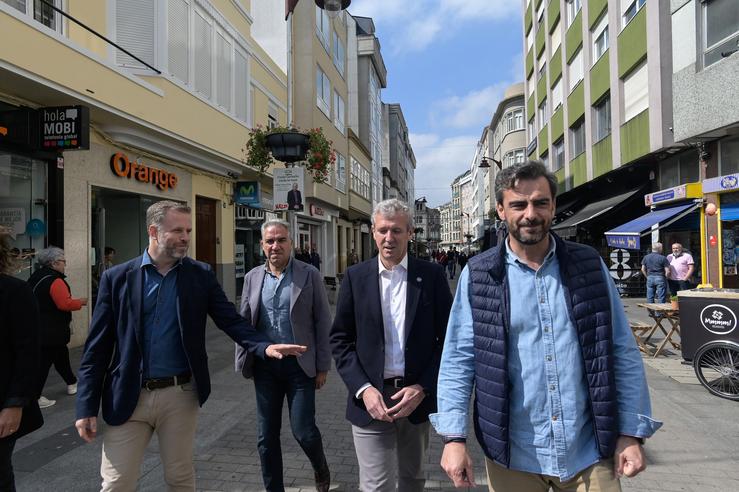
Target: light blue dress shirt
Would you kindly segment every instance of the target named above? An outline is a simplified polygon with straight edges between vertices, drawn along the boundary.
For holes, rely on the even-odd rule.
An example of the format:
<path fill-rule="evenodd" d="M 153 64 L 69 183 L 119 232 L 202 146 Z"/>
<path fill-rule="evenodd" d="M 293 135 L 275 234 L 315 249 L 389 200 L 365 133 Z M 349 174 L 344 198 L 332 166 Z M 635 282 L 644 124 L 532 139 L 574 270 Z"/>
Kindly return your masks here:
<path fill-rule="evenodd" d="M 260 308 L 260 314 L 258 318 L 257 329 L 268 337 L 273 343 L 284 344 L 294 344 L 294 338 L 290 318 L 290 308 L 292 281 L 293 261 L 292 257 L 279 277 L 275 275 L 265 266 L 265 274 L 261 291 Z"/>
<path fill-rule="evenodd" d="M 586 377 L 576 329 L 568 314 L 553 239 L 550 250 L 538 271 L 531 269 L 507 247 L 506 256 L 507 280 L 510 291 L 511 312 L 508 339 L 508 355 L 510 418 L 510 469 L 552 476 L 565 481 L 600 460 L 593 428 Z M 438 413 L 430 415 L 430 420 L 438 433 L 445 436 L 467 436 L 468 407 L 474 381 L 473 323 L 469 295 L 469 274 L 466 267 L 460 277 L 449 320 L 438 381 Z M 640 355 L 632 335 L 617 291 L 604 264 L 602 268 L 608 286 L 612 315 L 614 359 L 620 435 L 649 438 L 663 423 L 652 419 L 648 388 Z"/>

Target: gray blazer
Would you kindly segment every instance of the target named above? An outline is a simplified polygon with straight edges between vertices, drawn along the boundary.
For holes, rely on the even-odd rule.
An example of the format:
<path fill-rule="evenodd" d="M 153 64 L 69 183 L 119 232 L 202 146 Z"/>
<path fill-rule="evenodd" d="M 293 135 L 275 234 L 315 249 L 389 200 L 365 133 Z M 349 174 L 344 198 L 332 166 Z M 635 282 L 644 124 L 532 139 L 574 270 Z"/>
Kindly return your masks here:
<path fill-rule="evenodd" d="M 292 282 L 290 302 L 290 319 L 295 343 L 307 346 L 307 351 L 297 359 L 300 366 L 308 377 L 315 377 L 318 372 L 328 372 L 331 367 L 331 351 L 329 343 L 329 333 L 332 323 L 327 295 L 320 272 L 313 266 L 292 258 Z M 242 294 L 240 314 L 256 328 L 260 313 L 261 292 L 265 273 L 265 265 L 259 265 L 246 273 Z M 246 378 L 252 377 L 253 367 L 253 354 L 248 353 L 240 346 L 236 344 L 236 371 L 241 373 Z"/>

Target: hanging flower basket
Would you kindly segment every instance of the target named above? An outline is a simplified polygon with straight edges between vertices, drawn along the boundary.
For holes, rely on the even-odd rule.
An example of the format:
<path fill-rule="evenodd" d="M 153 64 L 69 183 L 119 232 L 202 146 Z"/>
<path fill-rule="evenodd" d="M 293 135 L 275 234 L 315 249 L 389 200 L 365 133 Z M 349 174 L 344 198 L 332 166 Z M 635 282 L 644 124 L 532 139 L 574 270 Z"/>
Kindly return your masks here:
<path fill-rule="evenodd" d="M 331 140 L 327 140 L 321 128 L 314 128 L 304 132 L 296 128 L 277 127 L 270 129 L 258 125 L 249 131 L 249 137 L 243 150 L 245 156 L 242 162 L 247 166 L 257 170 L 260 174 L 266 172 L 273 163 L 275 159 L 287 163 L 297 163 L 304 166 L 314 182 L 321 183 L 327 182 L 336 159 Z"/>

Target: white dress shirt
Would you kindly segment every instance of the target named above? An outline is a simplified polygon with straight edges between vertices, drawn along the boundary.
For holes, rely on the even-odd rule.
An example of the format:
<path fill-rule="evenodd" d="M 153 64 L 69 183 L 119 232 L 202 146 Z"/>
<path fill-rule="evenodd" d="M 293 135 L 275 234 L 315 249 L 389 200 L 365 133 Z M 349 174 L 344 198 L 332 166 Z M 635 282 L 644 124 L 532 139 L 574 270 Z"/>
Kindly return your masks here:
<path fill-rule="evenodd" d="M 385 345 L 384 378 L 403 377 L 405 372 L 404 352 L 406 340 L 405 325 L 406 313 L 407 279 L 408 258 L 407 253 L 400 263 L 391 269 L 386 269 L 378 254 L 379 289 L 383 321 Z M 357 399 L 361 398 L 362 392 L 372 384 L 368 382 L 359 389 L 355 395 Z M 381 392 L 383 388 L 378 388 Z"/>

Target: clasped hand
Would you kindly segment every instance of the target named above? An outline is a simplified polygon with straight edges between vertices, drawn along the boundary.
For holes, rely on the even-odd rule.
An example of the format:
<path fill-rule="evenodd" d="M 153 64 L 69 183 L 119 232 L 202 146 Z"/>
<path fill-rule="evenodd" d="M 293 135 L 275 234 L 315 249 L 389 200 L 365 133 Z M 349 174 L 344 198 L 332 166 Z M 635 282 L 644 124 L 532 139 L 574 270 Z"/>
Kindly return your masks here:
<path fill-rule="evenodd" d="M 392 422 L 397 419 L 409 416 L 418 406 L 425 396 L 423 389 L 420 385 L 417 384 L 401 388 L 398 392 L 391 396 L 391 400 L 399 400 L 397 404 L 389 408 L 385 404 L 382 393 L 378 390 L 371 386 L 364 390 L 361 396 L 368 412 L 373 419 L 389 422 Z"/>

